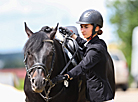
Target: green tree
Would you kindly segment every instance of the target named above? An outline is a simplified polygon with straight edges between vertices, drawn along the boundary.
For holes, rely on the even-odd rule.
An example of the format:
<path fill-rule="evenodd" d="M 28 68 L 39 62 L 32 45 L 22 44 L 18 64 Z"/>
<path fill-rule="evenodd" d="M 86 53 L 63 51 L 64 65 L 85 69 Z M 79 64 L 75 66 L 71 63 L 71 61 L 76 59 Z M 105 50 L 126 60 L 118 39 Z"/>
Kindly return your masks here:
<path fill-rule="evenodd" d="M 133 30 L 137 25 L 138 27 L 138 0 L 114 0 L 112 1 L 106 0 L 106 6 L 107 6 L 109 11 L 110 19 L 111 24 L 114 24 L 116 29 L 115 30 L 121 40 L 122 44 L 121 42 L 121 49 L 125 55 L 126 58 L 130 69 L 131 65 L 131 60 L 132 44 L 132 34 Z"/>

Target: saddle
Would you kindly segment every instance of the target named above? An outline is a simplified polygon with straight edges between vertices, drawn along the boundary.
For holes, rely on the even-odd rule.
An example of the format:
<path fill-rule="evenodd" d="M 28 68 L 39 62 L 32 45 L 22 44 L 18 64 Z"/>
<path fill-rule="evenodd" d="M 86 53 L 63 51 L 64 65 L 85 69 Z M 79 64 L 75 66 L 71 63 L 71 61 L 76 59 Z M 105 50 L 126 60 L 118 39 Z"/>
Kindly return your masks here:
<path fill-rule="evenodd" d="M 71 38 L 66 38 L 65 47 L 67 56 L 68 56 L 70 60 L 77 50 L 77 52 L 75 56 L 72 61 L 72 64 L 75 66 L 81 61 L 83 56 L 83 52 L 81 51 L 81 47 L 77 44 L 76 40 L 75 40 Z"/>

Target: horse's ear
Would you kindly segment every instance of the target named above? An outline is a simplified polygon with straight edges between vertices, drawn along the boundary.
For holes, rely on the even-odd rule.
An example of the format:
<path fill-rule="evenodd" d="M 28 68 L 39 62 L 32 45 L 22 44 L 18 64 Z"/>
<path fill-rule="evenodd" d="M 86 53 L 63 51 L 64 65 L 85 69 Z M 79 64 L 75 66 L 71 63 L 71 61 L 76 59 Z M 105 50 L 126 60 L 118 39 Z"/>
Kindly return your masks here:
<path fill-rule="evenodd" d="M 58 28 L 59 23 L 57 23 L 57 27 L 56 25 L 55 29 L 53 29 L 50 33 L 50 39 L 53 40 Z"/>
<path fill-rule="evenodd" d="M 28 36 L 28 37 L 32 36 L 33 32 L 28 28 L 26 22 L 24 22 L 25 26 L 25 30 Z"/>

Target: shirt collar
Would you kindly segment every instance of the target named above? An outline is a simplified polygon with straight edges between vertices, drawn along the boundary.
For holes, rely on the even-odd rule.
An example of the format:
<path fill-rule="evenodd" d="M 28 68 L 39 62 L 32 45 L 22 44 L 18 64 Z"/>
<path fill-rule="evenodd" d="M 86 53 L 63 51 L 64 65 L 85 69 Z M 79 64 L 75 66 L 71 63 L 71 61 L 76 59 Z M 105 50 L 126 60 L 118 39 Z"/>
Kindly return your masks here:
<path fill-rule="evenodd" d="M 86 47 L 89 42 L 88 40 L 84 45 Z"/>
<path fill-rule="evenodd" d="M 97 40 L 100 38 L 97 36 L 94 37 L 94 38 L 87 42 L 86 42 L 84 46 L 86 46 L 86 47 L 90 44 L 92 44 Z"/>

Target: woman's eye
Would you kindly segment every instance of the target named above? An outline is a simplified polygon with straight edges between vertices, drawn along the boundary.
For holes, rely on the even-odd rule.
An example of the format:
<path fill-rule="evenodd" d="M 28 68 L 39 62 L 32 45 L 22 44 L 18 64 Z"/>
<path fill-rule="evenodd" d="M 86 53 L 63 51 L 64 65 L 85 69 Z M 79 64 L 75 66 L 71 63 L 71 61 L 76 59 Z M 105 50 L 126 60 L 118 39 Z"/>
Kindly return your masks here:
<path fill-rule="evenodd" d="M 89 26 L 85 26 L 86 30 L 88 27 Z"/>

